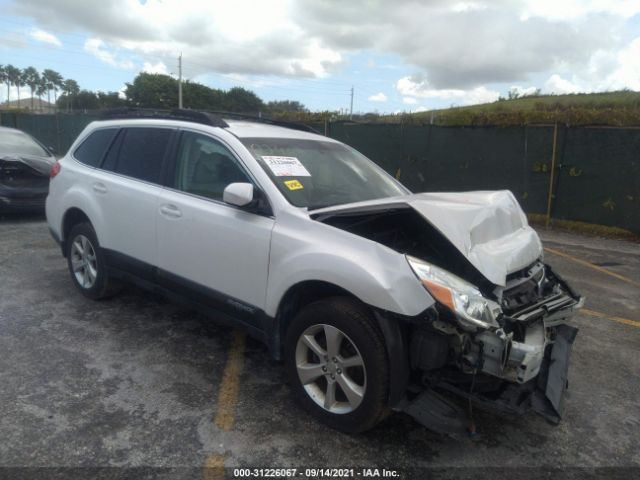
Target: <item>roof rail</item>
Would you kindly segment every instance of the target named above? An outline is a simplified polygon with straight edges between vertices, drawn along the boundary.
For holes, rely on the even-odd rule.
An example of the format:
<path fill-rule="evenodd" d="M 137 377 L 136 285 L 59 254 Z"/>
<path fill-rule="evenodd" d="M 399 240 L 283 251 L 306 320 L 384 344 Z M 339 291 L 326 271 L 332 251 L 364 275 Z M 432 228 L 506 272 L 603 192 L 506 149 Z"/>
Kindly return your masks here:
<path fill-rule="evenodd" d="M 127 107 L 107 110 L 100 116 L 100 120 L 115 119 L 133 119 L 137 118 L 144 119 L 163 119 L 180 120 L 203 124 L 211 126 L 225 128 L 230 126 L 224 120 L 217 115 L 212 113 L 197 110 L 179 109 L 166 110 L 154 109 L 145 109 Z"/>
<path fill-rule="evenodd" d="M 169 119 L 186 121 L 224 128 L 229 127 L 228 123 L 221 116 L 241 119 L 294 129 L 319 134 L 319 132 L 314 128 L 308 125 L 300 123 L 283 121 L 252 115 L 233 112 L 219 111 L 207 111 L 183 109 L 174 109 L 170 110 L 124 107 L 104 111 L 100 117 L 101 120 L 114 119 Z"/>
<path fill-rule="evenodd" d="M 210 111 L 209 113 L 222 117 L 229 117 L 264 123 L 276 126 L 280 126 L 292 129 L 297 130 L 320 134 L 320 132 L 311 126 L 301 123 L 277 120 L 249 114 L 221 111 Z"/>

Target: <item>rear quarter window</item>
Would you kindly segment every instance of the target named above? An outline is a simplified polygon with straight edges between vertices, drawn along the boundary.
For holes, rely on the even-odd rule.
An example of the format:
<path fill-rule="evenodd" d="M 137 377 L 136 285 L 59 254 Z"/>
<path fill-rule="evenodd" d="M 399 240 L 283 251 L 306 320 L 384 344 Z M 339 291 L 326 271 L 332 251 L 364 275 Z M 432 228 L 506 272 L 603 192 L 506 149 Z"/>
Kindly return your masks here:
<path fill-rule="evenodd" d="M 91 133 L 78 148 L 74 151 L 73 156 L 80 162 L 89 166 L 95 167 L 99 166 L 107 150 L 118 130 L 114 128 L 110 129 L 103 129 L 97 130 Z"/>
<path fill-rule="evenodd" d="M 114 172 L 151 183 L 159 183 L 163 161 L 173 130 L 165 128 L 151 128 L 139 127 L 125 129 L 115 166 Z"/>

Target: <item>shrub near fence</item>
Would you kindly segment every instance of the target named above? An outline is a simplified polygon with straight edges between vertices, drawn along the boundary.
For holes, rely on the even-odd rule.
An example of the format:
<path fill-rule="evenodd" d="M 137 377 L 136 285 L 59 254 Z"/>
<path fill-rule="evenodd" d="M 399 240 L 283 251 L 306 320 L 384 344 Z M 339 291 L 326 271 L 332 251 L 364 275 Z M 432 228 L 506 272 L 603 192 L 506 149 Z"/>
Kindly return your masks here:
<path fill-rule="evenodd" d="M 364 124 L 337 122 L 313 125 L 317 130 L 352 146 L 369 157 L 415 192 L 510 189 L 514 193 L 527 213 L 547 215 L 550 184 L 553 189 L 549 213 L 553 219 L 571 220 L 622 228 L 640 235 L 640 128 L 581 127 L 557 126 L 555 160 L 553 162 L 554 125 L 539 125 L 500 127 L 481 127 L 387 124 Z M 35 115 L 16 113 L 4 114 L 0 115 L 0 124 L 19 128 L 30 133 L 46 145 L 54 146 L 59 153 L 64 153 L 84 127 L 98 116 L 75 114 Z M 554 174 L 551 182 L 552 166 Z"/>

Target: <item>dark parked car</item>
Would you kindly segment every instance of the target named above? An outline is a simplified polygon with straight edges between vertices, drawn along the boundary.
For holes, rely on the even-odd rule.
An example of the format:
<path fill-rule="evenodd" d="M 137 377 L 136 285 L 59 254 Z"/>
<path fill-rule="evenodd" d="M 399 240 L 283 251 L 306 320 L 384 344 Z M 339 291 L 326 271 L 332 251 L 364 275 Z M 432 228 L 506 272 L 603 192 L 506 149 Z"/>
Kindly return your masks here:
<path fill-rule="evenodd" d="M 0 127 L 0 212 L 32 210 L 44 209 L 45 200 L 48 193 L 49 183 L 49 173 L 56 159 L 49 150 L 28 134 L 13 128 Z"/>

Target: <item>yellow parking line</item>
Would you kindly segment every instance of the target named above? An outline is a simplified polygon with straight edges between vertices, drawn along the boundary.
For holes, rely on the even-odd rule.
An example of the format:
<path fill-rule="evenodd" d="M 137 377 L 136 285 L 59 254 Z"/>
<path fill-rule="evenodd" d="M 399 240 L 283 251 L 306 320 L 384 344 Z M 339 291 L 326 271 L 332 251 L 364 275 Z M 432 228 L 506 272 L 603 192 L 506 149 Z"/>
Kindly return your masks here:
<path fill-rule="evenodd" d="M 243 369 L 246 338 L 244 332 L 234 329 L 232 342 L 223 373 L 222 380 L 218 390 L 217 408 L 214 423 L 217 427 L 223 431 L 230 431 L 233 427 L 235 423 L 235 418 L 241 373 Z M 225 456 L 217 453 L 212 453 L 205 462 L 203 476 L 204 480 L 216 480 L 225 478 Z"/>
<path fill-rule="evenodd" d="M 207 459 L 205 463 L 203 475 L 203 480 L 221 480 L 225 479 L 225 471 L 224 456 L 219 454 L 211 454 Z"/>
<path fill-rule="evenodd" d="M 608 275 L 631 284 L 640 287 L 640 283 L 634 280 L 627 277 L 598 266 L 586 261 L 563 252 L 549 247 L 545 247 L 545 250 L 553 254 L 564 257 L 577 263 L 592 269 Z"/>
<path fill-rule="evenodd" d="M 607 319 L 616 322 L 640 328 L 640 321 L 632 320 L 621 317 L 615 316 L 611 316 L 604 313 L 599 312 L 583 308 L 578 312 L 585 314 L 589 316 L 597 317 Z"/>
<path fill-rule="evenodd" d="M 233 338 L 231 347 L 225 367 L 222 380 L 219 389 L 216 415 L 214 421 L 215 425 L 219 428 L 225 431 L 231 430 L 235 423 L 235 412 L 239 388 L 239 380 L 243 367 L 245 344 L 246 338 L 244 333 L 236 329 L 233 334 Z"/>

